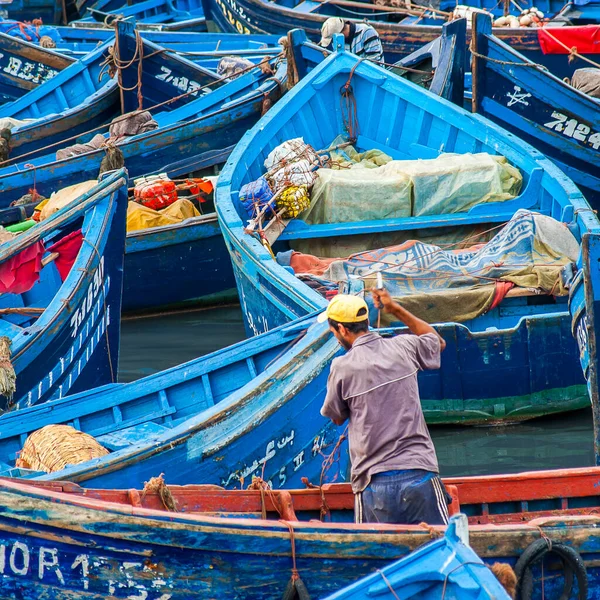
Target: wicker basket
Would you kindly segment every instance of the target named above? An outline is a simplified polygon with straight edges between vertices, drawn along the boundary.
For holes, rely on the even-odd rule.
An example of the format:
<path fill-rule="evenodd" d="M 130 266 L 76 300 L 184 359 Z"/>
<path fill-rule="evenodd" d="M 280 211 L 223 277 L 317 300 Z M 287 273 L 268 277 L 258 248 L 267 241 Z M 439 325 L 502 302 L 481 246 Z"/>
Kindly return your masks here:
<path fill-rule="evenodd" d="M 106 456 L 109 452 L 91 436 L 66 425 L 48 425 L 36 431 L 29 435 L 22 449 L 16 462 L 16 467 L 31 469 L 48 473 L 61 470 L 68 465 L 75 465 L 99 457 Z"/>

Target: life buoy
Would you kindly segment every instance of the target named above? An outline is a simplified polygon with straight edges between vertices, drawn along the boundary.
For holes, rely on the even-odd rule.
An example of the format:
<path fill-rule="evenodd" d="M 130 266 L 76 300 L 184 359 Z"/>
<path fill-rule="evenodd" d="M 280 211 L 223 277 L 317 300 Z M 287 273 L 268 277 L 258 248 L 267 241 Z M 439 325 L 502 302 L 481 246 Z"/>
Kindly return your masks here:
<path fill-rule="evenodd" d="M 586 600 L 588 595 L 588 577 L 583 560 L 579 553 L 571 547 L 560 543 L 554 543 L 546 538 L 542 538 L 530 544 L 525 550 L 517 562 L 514 570 L 518 579 L 517 586 L 517 600 L 530 600 L 533 595 L 533 580 L 532 567 L 542 560 L 547 553 L 554 553 L 562 560 L 564 571 L 564 585 L 560 600 L 569 600 L 575 578 L 577 582 L 578 590 L 577 600 Z"/>

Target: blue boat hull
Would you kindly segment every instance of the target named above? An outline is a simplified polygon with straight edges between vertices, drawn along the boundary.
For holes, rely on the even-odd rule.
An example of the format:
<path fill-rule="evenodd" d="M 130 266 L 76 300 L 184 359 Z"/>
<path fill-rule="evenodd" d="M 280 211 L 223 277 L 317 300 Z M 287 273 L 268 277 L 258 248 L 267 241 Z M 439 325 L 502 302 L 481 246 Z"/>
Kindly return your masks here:
<path fill-rule="evenodd" d="M 69 480 L 100 488 L 138 487 L 159 473 L 166 473 L 171 484 L 210 483 L 232 489 L 249 485 L 255 476 L 269 481 L 274 489 L 303 485 L 302 478 L 315 482 L 345 481 L 347 477 L 348 455 L 340 437 L 341 429 L 319 414 L 325 393 L 329 364 L 341 349 L 322 324 L 306 330 L 312 321 L 306 320 L 293 326 L 274 331 L 261 338 L 253 338 L 226 349 L 132 383 L 108 386 L 0 417 L 0 470 L 4 476 L 18 476 L 41 480 Z M 28 434 L 47 425 L 73 422 L 75 427 L 95 437 L 99 443 L 111 451 L 108 455 L 49 473 L 8 466 L 15 461 L 13 454 Z M 323 468 L 324 456 L 334 453 L 331 468 Z M 333 450 L 339 440 L 339 457 Z"/>
<path fill-rule="evenodd" d="M 130 591 L 149 599 L 172 600 L 240 598 L 247 600 L 270 600 L 283 596 L 292 575 L 301 578 L 311 598 L 321 598 L 370 574 L 380 579 L 377 596 L 388 598 L 389 588 L 376 572 L 393 562 L 416 550 L 421 556 L 427 549 L 422 547 L 444 531 L 421 525 L 352 524 L 352 494 L 330 486 L 316 490 L 227 492 L 209 487 L 170 488 L 178 512 L 168 512 L 157 491 L 115 490 L 83 490 L 67 482 L 44 489 L 15 479 L 0 482 L 0 550 L 6 558 L 2 589 L 27 600 L 37 599 L 41 593 L 51 600 L 80 595 L 95 600 Z M 576 552 L 587 573 L 589 599 L 600 594 L 600 569 L 595 558 L 600 550 L 597 537 L 598 516 L 576 510 L 530 512 L 525 508 L 500 525 L 478 525 L 476 517 L 470 520 L 469 542 L 473 551 L 488 565 L 499 562 L 514 566 L 520 556 L 534 542 L 567 544 Z M 560 596 L 567 579 L 560 561 L 548 561 L 543 572 L 535 568 L 532 600 Z M 469 568 L 469 563 L 450 553 L 443 567 L 454 558 L 459 564 L 445 576 L 429 572 L 429 576 L 449 593 L 468 571 L 474 576 L 491 577 L 491 572 Z M 495 599 L 503 597 L 496 580 L 483 587 L 493 591 Z M 561 490 L 549 500 L 561 500 Z M 489 499 L 497 500 L 495 485 Z M 467 585 L 476 597 L 477 586 Z M 423 577 L 412 580 L 417 585 L 423 582 Z M 576 598 L 576 585 L 571 590 Z"/>
<path fill-rule="evenodd" d="M 474 57 L 473 78 L 473 110 L 491 119 L 531 144 L 550 158 L 578 185 L 594 209 L 600 207 L 600 111 L 596 100 L 574 89 L 552 74 L 536 68 L 527 59 L 491 35 L 491 23 L 482 16 L 476 20 L 475 51 L 482 56 L 490 59 Z M 513 66 L 508 70 L 502 67 L 508 62 Z"/>
<path fill-rule="evenodd" d="M 213 304 L 236 298 L 236 286 L 229 256 L 215 216 L 208 215 L 176 226 L 170 226 L 130 233 L 127 237 L 123 292 L 123 312 L 145 311 L 167 306 L 185 304 Z"/>
<path fill-rule="evenodd" d="M 512 209 L 510 202 L 477 206 L 463 213 L 336 223 L 307 224 L 299 218 L 290 220 L 280 234 L 271 240 L 273 253 L 302 249 L 301 243 L 315 240 L 335 257 L 336 246 L 326 246 L 331 239 L 360 248 L 360 235 L 399 232 L 404 236 L 424 230 L 435 236 L 438 227 L 482 224 L 484 229 L 508 222 L 517 207 L 540 211 L 538 201 L 555 218 L 565 222 L 576 221 L 581 235 L 590 230 L 590 223 L 581 216 L 590 209 L 572 183 L 539 153 L 520 142 L 493 124 L 466 113 L 375 66 L 365 81 L 356 80 L 356 69 L 352 71 L 352 55 L 346 54 L 355 94 L 362 151 L 377 148 L 398 159 L 434 158 L 441 147 L 450 152 L 501 152 L 526 175 L 523 188 Z M 566 296 L 534 299 L 520 296 L 466 323 L 436 323 L 436 327 L 447 343 L 440 371 L 419 374 L 421 397 L 427 421 L 436 424 L 460 423 L 467 424 L 509 422 L 590 406 L 576 344 L 571 334 L 571 320 Z M 316 148 L 325 149 L 347 126 L 336 96 L 348 78 L 344 70 L 333 84 L 335 57 L 331 56 L 315 68 L 249 132 L 237 146 L 220 177 L 217 189 L 217 212 L 232 261 L 248 334 L 254 335 L 325 307 L 328 300 L 272 258 L 271 252 L 245 230 L 247 217 L 237 200 L 242 185 L 262 175 L 264 158 L 283 141 L 300 136 Z M 364 109 L 375 101 L 384 105 L 380 113 Z M 380 118 L 379 114 L 386 114 L 391 124 Z M 397 84 L 398 98 L 390 92 Z M 362 100 L 357 89 L 364 84 Z M 310 126 L 316 118 L 320 126 Z M 330 84 L 332 92 L 322 91 Z M 456 126 L 449 125 L 455 116 Z"/>
<path fill-rule="evenodd" d="M 34 19 L 41 19 L 46 24 L 56 24 L 62 21 L 63 15 L 63 3 L 59 0 L 13 0 L 10 4 L 0 7 L 7 11 L 8 18 L 20 21 L 31 21 Z"/>
<path fill-rule="evenodd" d="M 336 13 L 336 6 L 311 2 L 306 5 L 305 10 L 298 10 L 289 7 L 287 2 L 269 2 L 265 0 L 203 0 L 205 15 L 208 21 L 212 21 L 216 30 L 231 33 L 284 35 L 294 28 L 302 28 L 313 41 L 320 40 L 320 27 L 328 16 L 337 16 L 361 21 L 361 12 L 354 11 L 350 14 L 343 12 Z M 394 62 L 416 51 L 424 45 L 440 36 L 443 22 L 438 25 L 423 24 L 423 21 L 410 24 L 387 22 L 376 17 L 367 8 L 362 16 L 367 19 L 377 30 L 382 41 L 386 62 Z M 568 55 L 546 54 L 542 53 L 535 28 L 522 28 L 518 29 L 498 29 L 500 38 L 533 61 L 542 64 L 558 77 L 570 76 L 575 69 L 587 65 L 584 61 L 576 58 L 570 62 Z M 593 60 L 595 55 L 586 56 Z"/>
<path fill-rule="evenodd" d="M 5 102 L 19 98 L 42 83 L 51 79 L 62 70 L 73 63 L 74 59 L 21 40 L 5 34 L 0 34 L 0 85 L 0 101 Z"/>
<path fill-rule="evenodd" d="M 419 386 L 421 401 L 427 423 L 440 425 L 453 424 L 470 425 L 499 422 L 515 422 L 540 416 L 588 407 L 590 402 L 580 365 L 577 344 L 571 332 L 571 315 L 566 312 L 549 316 L 523 318 L 515 329 L 473 333 L 461 324 L 436 324 L 436 329 L 444 337 L 446 344 L 440 371 L 419 372 Z M 225 237 L 231 257 L 246 329 L 249 335 L 256 335 L 314 311 L 318 307 L 307 305 L 307 301 L 288 289 L 282 290 L 276 279 L 255 266 L 256 260 L 243 244 L 239 244 L 225 232 Z"/>
<path fill-rule="evenodd" d="M 123 253 L 125 233 L 126 180 L 120 172 L 120 179 L 115 175 L 109 182 L 119 186 L 103 204 L 104 214 L 101 221 L 84 221 L 84 242 L 74 266 L 55 297 L 35 325 L 26 329 L 14 339 L 12 360 L 17 377 L 16 392 L 9 404 L 4 398 L 4 407 L 21 408 L 115 381 L 118 369 Z"/>

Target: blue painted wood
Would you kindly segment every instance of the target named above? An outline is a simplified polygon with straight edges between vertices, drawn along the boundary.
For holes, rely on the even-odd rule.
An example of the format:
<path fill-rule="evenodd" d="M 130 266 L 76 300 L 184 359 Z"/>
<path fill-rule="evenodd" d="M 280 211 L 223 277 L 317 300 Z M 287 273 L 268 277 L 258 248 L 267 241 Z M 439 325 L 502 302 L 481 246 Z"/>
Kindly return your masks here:
<path fill-rule="evenodd" d="M 127 187 L 126 173 L 122 170 L 108 175 L 78 202 L 56 213 L 40 224 L 0 247 L 0 261 L 4 262 L 32 244 L 42 241 L 46 245 L 81 227 L 84 242 L 66 279 L 62 283 L 52 262 L 43 267 L 40 279 L 30 291 L 20 294 L 2 294 L 2 308 L 39 307 L 45 309 L 38 317 L 4 314 L 1 320 L 3 333 L 12 339 L 12 361 L 17 375 L 16 392 L 12 399 L 1 397 L 0 408 L 21 408 L 110 382 L 115 380 L 118 366 L 123 250 L 124 246 Z"/>
<path fill-rule="evenodd" d="M 165 471 L 173 484 L 212 483 L 232 488 L 248 485 L 254 476 L 261 476 L 276 488 L 302 485 L 302 476 L 314 481 L 320 480 L 324 454 L 331 451 L 341 432 L 319 413 L 325 391 L 329 363 L 339 352 L 339 347 L 321 324 L 307 329 L 312 321 L 306 319 L 215 353 L 129 384 L 108 386 L 0 417 L 0 456 L 11 465 L 27 434 L 48 424 L 67 423 L 94 436 L 113 451 L 108 455 L 48 475 L 21 469 L 10 469 L 2 474 L 47 480 L 70 480 L 104 488 L 141 486 L 152 476 Z M 345 451 L 338 464 L 324 474 L 325 480 L 347 477 L 348 457 Z"/>
<path fill-rule="evenodd" d="M 577 90 L 547 71 L 536 67 L 531 61 L 492 35 L 491 22 L 484 14 L 476 17 L 475 53 L 473 59 L 473 107 L 475 111 L 493 120 L 530 143 L 549 157 L 580 187 L 594 208 L 600 207 L 600 180 L 597 175 L 600 164 L 600 110 L 596 100 Z M 510 69 L 495 61 L 511 62 Z"/>
<path fill-rule="evenodd" d="M 187 220 L 180 224 L 153 228 L 129 233 L 127 237 L 125 261 L 123 297 L 123 310 L 131 312 L 187 303 L 198 303 L 213 304 L 228 299 L 236 299 L 237 292 L 229 255 L 218 225 L 216 214 L 212 213 Z"/>
<path fill-rule="evenodd" d="M 61 0 L 12 0 L 9 5 L 5 4 L 0 6 L 6 13 L 8 18 L 20 21 L 31 21 L 34 19 L 41 19 L 46 24 L 55 24 L 63 21 L 63 4 Z"/>
<path fill-rule="evenodd" d="M 397 159 L 433 157 L 442 152 L 484 152 L 503 155 L 525 175 L 521 195 L 509 202 L 475 207 L 469 212 L 430 217 L 310 226 L 297 219 L 291 221 L 277 242 L 275 251 L 288 250 L 296 239 L 316 238 L 423 229 L 473 224 L 491 225 L 506 222 L 518 208 L 527 207 L 569 224 L 578 239 L 594 231 L 599 222 L 574 184 L 540 153 L 487 120 L 471 114 L 370 63 L 360 62 L 350 53 L 339 51 L 317 66 L 241 139 L 221 174 L 217 189 L 217 211 L 222 231 L 231 256 L 248 332 L 254 335 L 326 306 L 326 299 L 274 261 L 266 247 L 243 231 L 248 217 L 238 203 L 239 188 L 263 173 L 263 162 L 270 151 L 285 140 L 300 136 L 315 148 L 324 149 L 346 129 L 338 95 L 351 70 L 360 134 L 356 145 L 361 151 L 378 147 Z M 508 298 L 502 306 L 467 324 L 444 323 L 437 326 L 447 343 L 440 371 L 420 373 L 421 400 L 429 423 L 485 423 L 518 420 L 588 405 L 576 344 L 570 332 L 571 321 L 565 296 L 549 302 L 539 299 Z M 374 101 L 381 109 L 372 112 Z M 580 257 L 579 268 L 585 268 Z"/>
<path fill-rule="evenodd" d="M 72 23 L 78 27 L 84 27 L 95 22 L 100 22 L 104 24 L 111 24 L 115 17 L 132 19 L 141 24 L 158 24 L 171 30 L 192 29 L 196 31 L 206 31 L 203 8 L 200 0 L 143 0 L 139 2 L 122 4 L 118 8 L 114 8 L 114 0 L 99 0 L 89 7 L 81 19 Z"/>
<path fill-rule="evenodd" d="M 160 126 L 155 130 L 124 139 L 116 144 L 123 153 L 127 169 L 131 178 L 149 173 L 168 171 L 180 156 L 195 156 L 195 160 L 206 158 L 205 167 L 221 163 L 228 150 L 261 115 L 265 99 L 274 100 L 281 94 L 280 82 L 285 81 L 286 71 L 285 64 L 280 65 L 275 77 L 270 77 L 256 69 L 230 82 L 217 81 L 209 93 L 198 84 L 198 77 L 216 78 L 214 74 L 184 59 L 170 55 L 164 59 L 174 61 L 190 70 L 195 78 L 171 77 L 171 73 L 150 70 L 163 78 L 154 87 L 146 86 L 145 103 L 170 101 L 151 113 Z M 0 206 L 4 207 L 27 192 L 35 182 L 38 192 L 48 197 L 51 192 L 70 184 L 96 177 L 105 152 L 101 149 L 56 162 L 54 153 L 36 157 L 0 169 L 0 190 L 4 192 Z M 137 61 L 130 61 L 135 47 L 127 41 L 128 34 L 121 30 L 119 46 L 122 50 L 121 59 L 130 63 L 131 74 L 123 73 L 124 82 L 137 81 Z M 137 108 L 137 89 L 122 92 L 127 107 Z M 158 64 L 149 68 L 158 70 Z"/>
<path fill-rule="evenodd" d="M 240 35 L 236 33 L 206 33 L 153 30 L 143 30 L 138 31 L 142 37 L 165 48 L 178 49 L 185 46 L 198 51 L 211 51 L 217 48 L 233 51 L 237 49 L 246 50 L 278 46 L 278 40 L 280 36 L 263 34 L 251 35 Z M 67 46 L 72 45 L 73 50 L 89 51 L 99 43 L 107 41 L 113 34 L 112 29 L 100 28 L 82 28 L 58 26 L 53 28 L 57 35 Z M 63 47 L 59 44 L 58 51 Z"/>
<path fill-rule="evenodd" d="M 509 600 L 510 597 L 491 571 L 468 545 L 468 531 L 467 516 L 459 514 L 452 517 L 443 537 L 422 546 L 406 557 L 401 559 L 378 572 L 368 576 L 326 598 L 326 600 L 365 600 L 375 596 L 383 600 L 404 599 L 437 600 L 441 597 L 451 600 Z"/>
<path fill-rule="evenodd" d="M 40 84 L 51 79 L 62 70 L 73 63 L 73 59 L 54 51 L 42 48 L 35 44 L 24 41 L 5 34 L 0 34 L 0 101 L 9 101 L 20 97 Z"/>
<path fill-rule="evenodd" d="M 113 37 L 45 83 L 32 90 L 19 99 L 0 107 L 0 117 L 12 117 L 18 119 L 35 119 L 35 121 L 14 129 L 12 133 L 10 155 L 12 162 L 23 154 L 29 159 L 34 156 L 43 156 L 75 143 L 89 140 L 97 132 L 106 130 L 111 120 L 122 113 L 117 77 L 111 78 L 104 64 L 109 54 L 109 48 L 115 43 Z M 145 108 L 169 101 L 169 108 L 177 108 L 192 100 L 192 95 L 180 98 L 182 90 L 171 82 L 186 82 L 186 91 L 193 85 L 203 87 L 219 81 L 214 73 L 172 53 L 164 53 L 158 45 L 142 40 L 137 43 L 132 26 L 127 28 L 128 33 L 120 36 L 119 48 L 123 57 L 134 53 L 138 43 L 142 46 L 143 62 L 141 89 Z M 125 94 L 125 112 L 138 109 L 137 95 Z M 134 75 L 123 73 L 124 85 L 129 88 L 137 86 L 137 64 Z M 98 128 L 106 124 L 105 129 Z"/>
<path fill-rule="evenodd" d="M 405 77 L 428 88 L 433 93 L 461 105 L 464 100 L 464 67 L 466 59 L 466 33 L 467 23 L 466 19 L 457 19 L 442 26 L 441 36 L 388 67 L 394 73 Z M 299 78 L 303 77 L 326 57 L 330 52 L 307 39 L 306 33 L 302 30 L 294 29 L 288 34 L 294 62 Z M 428 73 L 433 71 L 433 76 L 423 76 L 423 72 Z M 410 69 L 419 71 L 416 75 Z"/>
<path fill-rule="evenodd" d="M 267 0 L 203 0 L 205 17 L 220 31 L 253 34 L 267 33 L 284 35 L 293 28 L 302 28 L 314 42 L 319 40 L 322 23 L 330 16 L 338 16 L 348 20 L 359 22 L 367 19 L 377 30 L 382 41 L 386 61 L 390 63 L 399 60 L 440 36 L 445 18 L 413 17 L 399 18 L 398 12 L 391 14 L 366 4 L 364 9 L 354 6 L 346 8 L 329 2 L 316 2 L 308 0 L 281 0 L 274 2 Z M 498 37 L 532 60 L 546 66 L 558 77 L 570 76 L 575 68 L 588 65 L 579 58 L 570 63 L 567 55 L 543 54 L 539 43 L 536 28 L 521 28 L 517 29 L 499 28 Z M 492 1 L 482 0 L 490 8 L 502 11 L 504 5 Z M 559 1 L 549 0 L 553 7 L 549 12 L 559 11 L 564 5 Z M 470 0 L 464 4 L 474 6 L 480 4 L 481 0 Z M 519 3 L 525 7 L 531 3 Z M 451 2 L 453 9 L 456 4 Z"/>
<path fill-rule="evenodd" d="M 29 600 L 37 599 L 41 594 L 52 600 L 84 594 L 93 600 L 133 593 L 151 599 L 188 600 L 195 597 L 215 599 L 240 597 L 263 600 L 282 597 L 295 566 L 311 598 L 322 598 L 378 570 L 390 573 L 389 563 L 417 551 L 417 558 L 427 551 L 419 548 L 433 539 L 429 530 L 421 525 L 352 524 L 353 498 L 348 486 L 336 484 L 313 490 L 274 491 L 261 495 L 260 491 L 225 491 L 209 486 L 170 487 L 178 512 L 167 512 L 157 491 L 144 493 L 133 490 L 85 490 L 66 482 L 46 486 L 8 479 L 0 481 L 0 550 L 6 558 L 2 590 Z M 470 545 L 487 565 L 498 561 L 513 566 L 530 543 L 543 538 L 567 544 L 580 554 L 587 570 L 589 598 L 595 598 L 600 592 L 600 571 L 595 558 L 600 550 L 597 533 L 600 518 L 589 511 L 597 510 L 597 494 L 587 500 L 595 505 L 582 510 L 568 509 L 540 518 L 535 509 L 527 510 L 527 500 L 534 494 L 524 494 L 523 508 L 517 500 L 503 527 L 492 524 L 479 525 L 476 518 L 471 518 Z M 559 559 L 546 563 L 543 574 L 535 571 L 534 598 L 559 597 L 566 580 Z M 581 470 L 574 470 L 571 478 L 568 472 L 544 472 L 545 478 L 555 477 L 553 500 L 584 500 L 568 488 Z M 481 502 L 494 502 L 502 488 L 492 481 L 482 484 Z M 503 477 L 507 480 L 529 477 L 531 487 L 538 482 L 530 473 Z M 475 576 L 480 567 L 466 565 L 461 568 Z M 598 471 L 589 469 L 589 477 L 599 483 Z M 459 498 L 462 484 L 469 485 L 469 477 L 456 484 Z M 465 575 L 457 570 L 449 578 L 453 582 Z M 386 588 L 377 587 L 377 596 L 388 597 Z M 323 522 L 319 520 L 320 510 L 325 509 Z M 264 508 L 267 520 L 260 519 Z"/>

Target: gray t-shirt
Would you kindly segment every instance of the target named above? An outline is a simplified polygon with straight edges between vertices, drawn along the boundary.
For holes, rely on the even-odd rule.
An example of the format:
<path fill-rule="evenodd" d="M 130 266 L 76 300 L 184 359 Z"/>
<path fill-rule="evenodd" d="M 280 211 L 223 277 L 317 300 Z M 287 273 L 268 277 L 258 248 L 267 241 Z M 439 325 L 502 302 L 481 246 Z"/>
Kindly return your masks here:
<path fill-rule="evenodd" d="M 370 332 L 358 338 L 346 354 L 333 360 L 328 381 L 326 398 L 320 414 L 340 422 L 349 419 L 348 431 L 350 456 L 352 467 L 352 488 L 355 493 L 362 491 L 369 483 L 372 475 L 389 470 L 420 469 L 438 473 L 438 465 L 434 446 L 426 425 L 420 402 L 417 379 L 418 370 L 440 368 L 440 343 L 436 334 L 414 335 L 401 335 L 391 338 L 383 338 L 375 332 Z"/>

